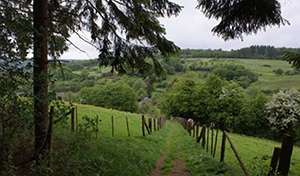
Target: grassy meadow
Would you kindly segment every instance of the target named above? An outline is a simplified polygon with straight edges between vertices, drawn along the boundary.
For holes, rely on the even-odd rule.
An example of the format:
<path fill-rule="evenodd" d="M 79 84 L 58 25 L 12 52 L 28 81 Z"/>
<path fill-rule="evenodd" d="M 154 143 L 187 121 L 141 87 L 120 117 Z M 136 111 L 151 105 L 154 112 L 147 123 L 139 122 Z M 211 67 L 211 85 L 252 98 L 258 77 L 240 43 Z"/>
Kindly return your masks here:
<path fill-rule="evenodd" d="M 272 155 L 273 153 L 274 147 L 282 147 L 280 142 L 243 135 L 231 133 L 228 134 L 232 142 L 239 154 L 246 167 L 252 175 L 265 175 L 261 172 L 265 172 L 268 168 L 270 164 Z M 243 175 L 243 173 L 236 158 L 234 153 L 231 148 L 228 140 L 226 140 L 225 161 L 227 163 L 231 166 L 235 168 L 238 174 L 236 175 Z M 300 176 L 300 146 L 294 146 L 289 176 Z M 218 139 L 216 153 L 216 157 L 219 161 L 221 151 L 221 147 L 222 133 L 220 130 L 218 134 Z M 209 145 L 209 154 L 211 151 L 211 132 L 210 130 Z M 215 141 L 216 130 L 214 132 L 214 139 Z M 199 135 L 201 130 L 199 128 Z"/>
<path fill-rule="evenodd" d="M 249 89 L 253 88 L 256 89 L 265 91 L 268 90 L 276 90 L 286 88 L 295 88 L 293 87 L 299 88 L 300 86 L 300 75 L 277 75 L 272 71 L 280 68 L 281 69 L 285 72 L 289 70 L 293 70 L 288 62 L 280 60 L 270 60 L 248 59 L 210 59 L 192 58 L 188 58 L 190 59 L 186 59 L 186 65 L 190 65 L 194 62 L 205 61 L 216 64 L 224 63 L 222 64 L 228 64 L 232 63 L 245 66 L 247 68 L 256 73 L 259 77 L 258 81 L 250 85 Z M 268 65 L 271 67 L 267 67 L 263 65 Z"/>
<path fill-rule="evenodd" d="M 99 124 L 99 128 L 98 139 L 95 138 L 95 135 L 88 136 L 71 134 L 69 118 L 67 127 L 56 130 L 56 134 L 54 140 L 54 144 L 64 149 L 57 151 L 61 153 L 54 153 L 59 158 L 54 160 L 58 163 L 64 158 L 68 158 L 67 164 L 61 165 L 54 165 L 53 171 L 57 174 L 68 175 L 90 175 L 123 176 L 134 175 L 138 176 L 149 175 L 155 167 L 158 160 L 164 152 L 166 147 L 166 141 L 171 131 L 167 123 L 160 131 L 154 132 L 150 135 L 142 136 L 141 123 L 141 114 L 136 114 L 86 105 L 75 104 L 78 108 L 78 112 L 79 124 L 85 121 L 81 118 L 85 115 L 92 117 L 98 116 L 101 121 Z M 111 128 L 111 116 L 114 115 L 115 137 L 112 137 Z M 126 115 L 128 117 L 130 128 L 130 137 L 127 136 L 126 120 L 125 119 Z"/>
<path fill-rule="evenodd" d="M 114 124 L 114 136 L 118 138 L 128 137 L 127 132 L 126 120 L 125 117 L 129 118 L 128 119 L 130 131 L 130 136 L 133 137 L 138 136 L 142 136 L 142 115 L 133 113 L 120 111 L 111 109 L 107 109 L 90 105 L 86 105 L 74 104 L 78 107 L 78 112 L 79 124 L 83 116 L 87 115 L 89 117 L 94 117 L 98 116 L 101 121 L 100 123 L 99 121 L 99 135 L 103 137 L 112 137 L 112 125 L 111 116 L 113 116 Z"/>

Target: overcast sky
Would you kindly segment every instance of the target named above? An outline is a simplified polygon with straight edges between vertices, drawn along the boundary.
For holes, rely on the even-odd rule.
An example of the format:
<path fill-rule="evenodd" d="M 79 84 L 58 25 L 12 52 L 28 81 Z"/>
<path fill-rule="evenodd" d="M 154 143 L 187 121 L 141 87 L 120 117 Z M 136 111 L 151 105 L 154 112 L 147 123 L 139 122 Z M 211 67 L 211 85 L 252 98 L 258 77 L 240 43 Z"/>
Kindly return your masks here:
<path fill-rule="evenodd" d="M 175 44 L 183 49 L 187 48 L 198 49 L 218 49 L 220 48 L 224 50 L 237 49 L 253 45 L 272 45 L 278 47 L 300 47 L 300 0 L 280 0 L 282 3 L 282 16 L 289 21 L 291 25 L 276 27 L 278 26 L 268 27 L 266 31 L 260 31 L 257 35 L 244 36 L 243 41 L 237 40 L 225 41 L 221 38 L 211 33 L 211 29 L 219 23 L 215 20 L 206 18 L 201 11 L 195 9 L 197 2 L 196 0 L 172 0 L 175 2 L 184 7 L 181 13 L 177 17 L 165 18 L 159 20 L 166 29 L 166 37 L 170 40 L 175 42 Z M 85 53 L 79 51 L 73 47 L 61 57 L 64 59 L 90 59 L 95 58 L 99 55 L 94 48 L 83 42 L 75 36 L 72 36 L 71 40 L 82 49 L 86 51 Z M 88 38 L 88 34 L 84 35 Z"/>

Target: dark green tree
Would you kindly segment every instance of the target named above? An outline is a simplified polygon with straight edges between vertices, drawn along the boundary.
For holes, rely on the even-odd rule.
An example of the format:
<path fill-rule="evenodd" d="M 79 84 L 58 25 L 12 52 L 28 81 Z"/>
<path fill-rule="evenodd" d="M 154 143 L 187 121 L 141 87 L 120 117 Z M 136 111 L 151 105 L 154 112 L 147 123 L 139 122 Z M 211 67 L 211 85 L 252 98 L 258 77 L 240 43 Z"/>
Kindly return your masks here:
<path fill-rule="evenodd" d="M 219 24 L 212 29 L 212 33 L 213 32 L 220 36 L 225 40 L 235 39 L 238 38 L 242 39 L 242 34 L 256 34 L 260 30 L 265 30 L 267 26 L 279 25 L 277 26 L 288 24 L 290 23 L 281 16 L 281 6 L 278 0 L 268 1 L 270 0 L 198 0 L 198 4 L 197 8 L 201 10 L 208 18 L 215 18 L 220 20 Z"/>

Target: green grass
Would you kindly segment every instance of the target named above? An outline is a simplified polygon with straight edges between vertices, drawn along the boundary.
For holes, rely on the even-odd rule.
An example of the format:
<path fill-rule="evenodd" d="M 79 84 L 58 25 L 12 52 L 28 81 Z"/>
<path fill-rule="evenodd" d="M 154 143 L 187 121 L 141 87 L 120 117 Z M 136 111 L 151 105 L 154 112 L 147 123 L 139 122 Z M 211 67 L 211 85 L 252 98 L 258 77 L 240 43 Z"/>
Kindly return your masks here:
<path fill-rule="evenodd" d="M 112 137 L 112 125 L 111 116 L 115 117 L 114 118 L 114 136 L 117 138 L 123 138 L 128 136 L 127 134 L 127 130 L 126 121 L 125 117 L 128 117 L 130 132 L 131 137 L 140 136 L 142 135 L 142 115 L 128 112 L 119 111 L 111 109 L 107 109 L 90 105 L 85 105 L 75 104 L 78 108 L 78 112 L 79 122 L 80 124 L 81 118 L 85 115 L 86 115 L 90 117 L 94 117 L 98 116 L 101 121 L 99 124 L 99 133 L 98 135 L 105 137 Z"/>
<path fill-rule="evenodd" d="M 249 88 L 254 88 L 260 90 L 274 90 L 286 88 L 299 88 L 300 86 L 300 75 L 277 75 L 272 71 L 280 68 L 285 72 L 288 70 L 292 70 L 291 66 L 288 62 L 280 60 L 273 60 L 239 59 L 219 59 L 216 61 L 214 61 L 215 64 L 220 63 L 228 63 L 228 64 L 232 63 L 236 64 L 243 65 L 259 75 L 259 80 L 251 85 L 250 86 Z M 194 58 L 190 58 L 186 60 L 186 65 L 191 65 L 193 62 L 204 61 L 208 62 L 211 59 Z M 262 65 L 269 65 L 272 67 L 265 67 Z"/>
<path fill-rule="evenodd" d="M 242 135 L 232 133 L 228 133 L 229 136 L 233 144 L 237 150 L 245 165 L 252 175 L 261 175 L 260 171 L 264 169 L 268 169 L 271 159 L 273 153 L 274 147 L 281 147 L 281 143 L 269 140 L 253 137 Z M 300 147 L 294 146 L 289 176 L 300 176 Z M 226 145 L 225 158 L 225 162 L 234 167 L 237 171 L 237 173 L 242 174 L 242 171 L 234 154 L 227 140 Z M 220 157 L 222 134 L 219 130 L 218 138 L 216 154 L 216 158 L 219 159 Z M 211 143 L 209 143 L 209 154 L 210 152 Z M 263 161 L 260 159 L 267 158 L 267 160 Z M 216 135 L 216 131 L 214 131 L 214 136 Z M 258 168 L 260 169 L 254 169 L 254 167 Z M 211 131 L 210 134 L 211 136 Z"/>
<path fill-rule="evenodd" d="M 50 171 L 56 174 L 71 175 L 90 175 L 123 176 L 132 175 L 136 176 L 141 175 L 149 175 L 155 167 L 159 159 L 168 147 L 170 151 L 166 158 L 163 168 L 164 175 L 168 175 L 173 165 L 172 160 L 177 158 L 176 152 L 180 152 L 182 157 L 186 163 L 186 169 L 191 170 L 191 175 L 223 175 L 232 171 L 228 165 L 219 163 L 217 160 L 213 159 L 203 151 L 199 147 L 195 141 L 189 137 L 182 127 L 178 123 L 167 121 L 161 130 L 154 132 L 150 135 L 142 136 L 141 125 L 141 115 L 96 107 L 88 105 L 83 105 L 75 104 L 78 108 L 79 123 L 84 121 L 80 118 L 85 115 L 92 117 L 98 116 L 102 121 L 99 125 L 99 130 L 98 139 L 95 139 L 95 135 L 89 136 L 71 134 L 69 126 L 65 129 L 56 130 L 56 134 L 54 140 L 55 148 L 61 148 L 54 153 L 53 162 L 55 163 L 51 169 L 47 169 L 43 171 L 47 175 L 51 175 Z M 111 137 L 111 115 L 114 115 L 115 127 L 115 137 Z M 127 136 L 125 117 L 129 117 L 131 136 Z M 215 170 L 207 169 L 208 165 L 215 165 L 217 170 L 223 170 L 217 174 Z"/>
<path fill-rule="evenodd" d="M 164 152 L 166 147 L 166 141 L 171 132 L 171 128 L 167 128 L 170 124 L 168 123 L 159 131 L 154 132 L 150 135 L 142 136 L 141 123 L 141 115 L 96 107 L 88 105 L 82 105 L 76 104 L 78 111 L 79 123 L 83 123 L 82 116 L 87 115 L 94 118 L 97 114 L 102 121 L 99 125 L 99 130 L 98 139 L 95 138 L 95 135 L 88 136 L 71 134 L 69 126 L 65 129 L 56 130 L 56 134 L 54 140 L 55 148 L 60 148 L 53 156 L 54 163 L 59 163 L 52 166 L 51 171 L 57 175 L 104 175 L 108 176 L 149 175 L 155 167 L 158 160 Z M 111 132 L 111 116 L 114 115 L 115 133 L 115 137 L 112 137 Z M 131 136 L 129 138 L 127 135 L 126 123 L 125 119 L 126 115 L 129 119 Z M 48 168 L 44 172 L 50 175 Z"/>
<path fill-rule="evenodd" d="M 171 122 L 174 126 L 172 132 L 173 137 L 171 138 L 172 140 L 173 150 L 171 146 L 170 154 L 172 158 L 175 154 L 175 152 L 180 152 L 180 156 L 185 162 L 185 169 L 189 171 L 192 176 L 200 176 L 231 175 L 235 175 L 239 176 L 239 174 L 236 174 L 236 168 L 232 167 L 226 163 L 220 163 L 218 159 L 212 157 L 202 149 L 200 145 L 191 137 L 188 134 L 177 122 Z"/>
<path fill-rule="evenodd" d="M 70 134 L 70 129 L 62 130 L 57 133 L 54 143 L 58 143 L 62 142 L 61 146 L 63 149 L 58 158 L 63 158 L 71 155 L 72 157 L 65 162 L 68 164 L 61 166 L 57 165 L 52 169 L 57 173 L 65 173 L 77 175 L 93 175 L 97 174 L 104 175 L 149 175 L 155 167 L 158 160 L 163 154 L 168 147 L 170 151 L 166 158 L 163 168 L 164 174 L 167 176 L 173 166 L 172 160 L 177 158 L 176 152 L 180 152 L 180 156 L 186 162 L 186 169 L 193 175 L 243 175 L 242 171 L 227 141 L 226 144 L 225 163 L 219 163 L 222 133 L 219 133 L 216 155 L 216 158 L 212 158 L 205 150 L 201 148 L 200 144 L 196 143 L 194 139 L 188 135 L 180 125 L 174 122 L 167 122 L 161 130 L 145 137 L 142 136 L 141 125 L 141 115 L 86 105 L 75 104 L 78 106 L 78 113 L 79 117 L 86 115 L 93 117 L 97 115 L 102 121 L 99 125 L 98 141 L 94 136 L 87 138 Z M 265 156 L 271 157 L 274 147 L 280 147 L 280 143 L 273 141 L 235 134 L 228 133 L 232 141 L 249 171 L 254 175 L 260 175 L 260 169 L 253 170 L 254 167 L 269 166 L 271 160 L 269 159 L 261 163 L 259 159 Z M 292 161 L 290 172 L 291 176 L 298 176 L 300 172 L 299 164 L 300 166 L 300 148 L 295 146 Z M 115 127 L 115 137 L 111 137 L 111 115 L 114 115 Z M 125 116 L 129 118 L 131 137 L 127 136 Z M 83 122 L 80 118 L 78 122 Z"/>

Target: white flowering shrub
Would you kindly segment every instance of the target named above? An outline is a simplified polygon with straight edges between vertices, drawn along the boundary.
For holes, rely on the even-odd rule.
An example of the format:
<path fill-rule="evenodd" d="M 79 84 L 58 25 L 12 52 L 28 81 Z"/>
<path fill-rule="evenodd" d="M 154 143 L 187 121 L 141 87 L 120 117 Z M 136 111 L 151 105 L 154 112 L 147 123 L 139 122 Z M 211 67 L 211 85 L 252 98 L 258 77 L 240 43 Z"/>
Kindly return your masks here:
<path fill-rule="evenodd" d="M 300 119 L 300 92 L 295 89 L 283 89 L 285 90 L 278 91 L 280 92 L 274 95 L 273 94 L 272 100 L 267 104 L 266 108 L 267 118 L 270 124 L 274 130 L 279 131 L 284 131 L 296 124 L 299 123 Z"/>

